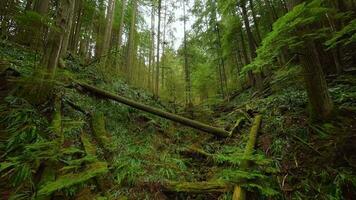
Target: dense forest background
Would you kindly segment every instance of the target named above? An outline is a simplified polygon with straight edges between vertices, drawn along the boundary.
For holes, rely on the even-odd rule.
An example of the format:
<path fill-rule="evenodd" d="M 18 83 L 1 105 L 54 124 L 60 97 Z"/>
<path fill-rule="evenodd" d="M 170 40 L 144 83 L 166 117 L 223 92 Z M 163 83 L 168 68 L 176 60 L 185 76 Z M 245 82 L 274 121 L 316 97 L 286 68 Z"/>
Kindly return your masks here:
<path fill-rule="evenodd" d="M 356 143 L 356 0 L 350 0 L 80 0 L 1 0 L 0 5 L 0 123 L 0 199 L 279 199 L 356 199 L 355 153 Z"/>

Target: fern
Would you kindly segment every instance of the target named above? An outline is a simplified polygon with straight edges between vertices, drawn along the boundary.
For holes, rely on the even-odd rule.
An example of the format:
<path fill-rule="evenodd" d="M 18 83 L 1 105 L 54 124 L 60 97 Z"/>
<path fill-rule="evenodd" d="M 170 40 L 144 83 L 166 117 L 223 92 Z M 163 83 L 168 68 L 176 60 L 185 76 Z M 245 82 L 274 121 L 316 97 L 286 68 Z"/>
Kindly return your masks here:
<path fill-rule="evenodd" d="M 335 33 L 331 39 L 325 42 L 325 45 L 330 49 L 334 48 L 339 45 L 348 45 L 348 44 L 356 42 L 356 19 L 354 20 L 353 20 L 346 26 L 341 30 Z"/>

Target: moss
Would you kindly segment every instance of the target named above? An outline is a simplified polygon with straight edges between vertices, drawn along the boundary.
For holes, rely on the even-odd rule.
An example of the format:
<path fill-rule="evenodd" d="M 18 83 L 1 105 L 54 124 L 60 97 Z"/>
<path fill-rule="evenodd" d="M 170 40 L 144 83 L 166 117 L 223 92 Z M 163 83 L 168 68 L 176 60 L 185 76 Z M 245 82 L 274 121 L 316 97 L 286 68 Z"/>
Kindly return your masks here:
<path fill-rule="evenodd" d="M 219 181 L 212 181 L 208 182 L 168 182 L 164 185 L 164 189 L 168 191 L 181 192 L 199 193 L 212 192 L 227 192 L 232 190 L 232 188 L 230 184 L 225 182 Z"/>
<path fill-rule="evenodd" d="M 103 114 L 104 113 L 98 112 L 97 113 L 93 113 L 92 118 L 92 127 L 95 138 L 97 139 L 102 146 L 103 147 L 108 151 L 112 151 L 113 149 L 113 145 L 111 142 L 110 136 L 106 130 L 105 122 L 105 118 Z"/>
<path fill-rule="evenodd" d="M 85 151 L 87 155 L 95 156 L 96 154 L 96 148 L 90 141 L 89 137 L 83 132 L 80 136 L 82 144 L 83 144 Z"/>
<path fill-rule="evenodd" d="M 97 162 L 88 166 L 87 169 L 80 173 L 76 174 L 68 174 L 61 176 L 56 180 L 52 182 L 45 183 L 40 189 L 38 192 L 39 197 L 40 196 L 44 196 L 49 195 L 54 192 L 62 189 L 70 187 L 79 183 L 85 182 L 86 181 L 101 174 L 109 172 L 108 171 L 107 162 Z"/>

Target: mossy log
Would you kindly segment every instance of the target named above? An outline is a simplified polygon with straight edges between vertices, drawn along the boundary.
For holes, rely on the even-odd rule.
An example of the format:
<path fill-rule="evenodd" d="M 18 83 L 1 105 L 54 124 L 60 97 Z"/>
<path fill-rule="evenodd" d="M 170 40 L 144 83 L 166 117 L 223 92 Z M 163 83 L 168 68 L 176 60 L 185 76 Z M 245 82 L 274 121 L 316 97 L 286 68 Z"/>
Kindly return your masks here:
<path fill-rule="evenodd" d="M 105 118 L 103 114 L 104 113 L 98 112 L 92 114 L 92 124 L 91 124 L 94 136 L 95 136 L 95 138 L 100 144 L 107 152 L 112 152 L 113 148 L 113 145 L 109 134 L 106 129 L 105 122 Z"/>
<path fill-rule="evenodd" d="M 205 182 L 168 182 L 163 184 L 163 191 L 168 192 L 176 192 L 195 193 L 221 193 L 228 192 L 233 190 L 233 185 L 229 183 L 220 181 L 207 181 Z"/>
<path fill-rule="evenodd" d="M 254 150 L 254 147 L 256 143 L 257 134 L 259 130 L 261 123 L 262 119 L 262 115 L 257 115 L 255 118 L 250 131 L 249 136 L 248 142 L 245 149 L 244 156 L 244 157 L 248 157 L 252 155 Z M 236 185 L 238 186 L 235 186 L 233 194 L 233 200 L 245 200 L 246 198 L 246 193 L 244 189 L 239 186 L 241 185 Z M 249 164 L 250 163 L 246 160 L 241 163 L 241 170 L 244 170 L 248 168 Z"/>
<path fill-rule="evenodd" d="M 40 197 L 49 195 L 56 191 L 60 190 L 64 188 L 68 188 L 74 185 L 85 182 L 86 181 L 97 176 L 104 174 L 108 172 L 108 167 L 106 162 L 98 162 L 90 164 L 84 171 L 83 171 L 77 174 L 72 174 L 72 173 L 60 176 L 54 181 L 50 181 L 46 183 L 41 186 L 38 192 L 38 196 Z"/>
<path fill-rule="evenodd" d="M 166 119 L 171 120 L 190 127 L 212 134 L 219 137 L 228 137 L 232 134 L 229 132 L 219 128 L 213 127 L 203 123 L 183 117 L 149 106 L 145 105 L 129 99 L 113 94 L 109 92 L 88 84 L 80 82 L 75 82 L 76 89 L 83 92 L 88 92 L 100 98 L 113 100 L 146 112 L 162 117 Z"/>

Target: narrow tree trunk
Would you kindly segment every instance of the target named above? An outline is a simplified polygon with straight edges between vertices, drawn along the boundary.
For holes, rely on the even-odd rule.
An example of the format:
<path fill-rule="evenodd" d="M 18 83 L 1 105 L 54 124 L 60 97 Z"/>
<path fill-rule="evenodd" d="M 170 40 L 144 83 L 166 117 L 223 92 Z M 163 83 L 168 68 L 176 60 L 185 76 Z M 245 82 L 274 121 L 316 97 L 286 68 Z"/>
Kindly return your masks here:
<path fill-rule="evenodd" d="M 121 4 L 120 15 L 120 22 L 119 26 L 118 35 L 117 48 L 116 48 L 118 52 L 117 51 L 117 55 L 121 56 L 122 54 L 121 48 L 122 42 L 122 37 L 124 28 L 126 5 L 126 0 L 122 0 Z M 116 59 L 117 64 L 116 67 L 118 73 L 119 71 L 121 66 L 120 65 L 119 58 L 121 61 L 122 57 L 116 57 L 117 61 Z"/>
<path fill-rule="evenodd" d="M 318 62 L 319 56 L 317 52 L 315 45 L 312 41 L 308 41 L 304 50 L 300 57 L 301 62 L 304 72 L 304 78 L 306 85 L 307 93 L 309 98 L 311 117 L 318 120 L 326 120 L 330 118 L 333 112 L 334 107 L 327 86 L 324 74 L 321 66 L 319 60 Z"/>
<path fill-rule="evenodd" d="M 254 25 L 256 32 L 257 40 L 259 40 L 255 42 L 260 43 L 262 41 L 261 38 L 261 34 L 259 29 L 258 20 L 257 22 L 256 12 L 255 12 L 253 0 L 249 0 L 249 4 L 251 12 L 253 19 Z"/>
<path fill-rule="evenodd" d="M 333 103 L 328 90 L 327 85 L 322 67 L 320 63 L 320 58 L 318 54 L 317 48 L 314 41 L 304 41 L 304 49 L 299 54 L 299 58 L 301 62 L 303 69 L 303 73 L 310 106 L 310 113 L 312 118 L 318 120 L 326 120 L 330 118 L 333 113 L 334 107 Z M 302 27 L 297 30 L 296 33 L 300 38 L 300 40 L 303 40 L 302 36 L 310 29 L 313 29 L 310 27 Z M 302 2 L 302 0 L 290 0 L 288 3 L 288 9 L 291 10 L 295 6 Z"/>
<path fill-rule="evenodd" d="M 164 26 L 163 30 L 163 34 L 162 51 L 162 56 L 164 56 L 165 52 L 165 48 L 166 40 L 165 42 L 166 36 L 166 26 L 167 10 L 167 1 L 165 1 L 164 12 L 164 18 L 163 22 L 164 20 L 163 26 Z M 165 80 L 164 82 L 165 76 L 165 70 L 164 72 L 165 66 L 164 59 L 162 59 L 161 66 L 161 85 L 163 90 L 164 86 Z"/>
<path fill-rule="evenodd" d="M 154 81 L 154 62 L 155 58 L 154 54 L 155 50 L 155 30 L 155 9 L 154 5 L 152 5 L 151 16 L 151 42 L 149 52 L 149 75 L 148 86 L 151 92 L 153 93 L 154 91 L 153 87 Z"/>
<path fill-rule="evenodd" d="M 256 42 L 253 36 L 253 34 L 250 26 L 250 22 L 249 22 L 247 10 L 245 5 L 241 5 L 242 13 L 242 15 L 243 19 L 247 34 L 251 57 L 252 59 L 256 57 Z"/>
<path fill-rule="evenodd" d="M 42 23 L 43 22 L 38 22 L 38 24 L 35 24 L 33 28 L 34 31 L 33 34 L 29 35 L 31 39 L 30 38 L 32 48 L 38 50 L 41 46 L 43 49 L 44 39 L 44 35 L 46 35 L 47 29 Z M 47 17 L 47 15 L 49 11 L 49 0 L 44 0 L 40 1 L 35 1 L 34 7 L 34 11 L 38 13 L 43 18 Z"/>
<path fill-rule="evenodd" d="M 104 32 L 103 34 L 103 26 L 105 11 L 104 4 L 103 0 L 101 0 L 97 3 L 99 3 L 99 8 L 97 13 L 96 11 L 96 16 L 97 20 L 95 24 L 94 22 L 92 23 L 96 25 L 96 35 L 95 52 L 95 57 L 97 58 L 101 57 L 102 53 L 103 39 Z"/>
<path fill-rule="evenodd" d="M 159 83 L 160 65 L 160 40 L 161 16 L 161 12 L 162 0 L 158 0 L 158 21 L 157 38 L 157 48 L 156 65 L 156 69 L 155 86 L 155 92 L 156 99 L 159 95 Z"/>
<path fill-rule="evenodd" d="M 77 0 L 73 0 L 69 3 L 71 3 L 69 9 L 68 19 L 66 20 L 67 22 L 66 29 L 64 33 L 63 43 L 61 48 L 60 57 L 60 58 L 64 58 L 66 55 L 68 47 L 70 36 L 71 31 L 73 24 L 74 11 L 75 1 Z"/>
<path fill-rule="evenodd" d="M 47 43 L 44 50 L 42 51 L 44 52 L 43 57 L 41 62 L 41 66 L 47 69 L 47 76 L 50 80 L 54 77 L 56 69 L 58 65 L 58 62 L 62 45 L 63 45 L 64 35 L 67 28 L 70 11 L 71 4 L 73 0 L 63 0 L 59 2 L 59 5 L 57 10 L 56 23 L 55 21 L 56 28 L 51 29 L 49 34 Z"/>
<path fill-rule="evenodd" d="M 186 22 L 186 4 L 185 0 L 183 0 L 183 20 L 184 38 L 184 62 L 185 80 L 185 93 L 186 99 L 185 104 L 186 108 L 190 108 L 192 104 L 191 93 L 191 86 L 190 73 L 190 69 L 188 64 L 187 45 L 187 41 Z"/>
<path fill-rule="evenodd" d="M 241 26 L 240 33 L 240 35 L 239 33 L 241 40 L 241 42 L 240 40 L 243 55 L 244 59 L 244 65 L 248 65 L 250 62 L 250 60 L 247 52 L 247 48 L 245 43 L 244 34 Z"/>
<path fill-rule="evenodd" d="M 125 72 L 126 72 L 128 82 L 131 82 L 132 80 L 132 76 L 135 63 L 134 64 L 135 56 L 135 41 L 136 23 L 137 5 L 137 0 L 133 0 L 132 3 L 132 15 L 131 19 L 130 30 L 128 46 L 128 51 L 127 64 Z"/>
<path fill-rule="evenodd" d="M 101 61 L 102 65 L 103 65 L 102 68 L 104 68 L 105 72 L 107 71 L 107 67 L 106 64 L 108 56 L 110 46 L 112 30 L 114 18 L 115 5 L 115 1 L 117 0 L 109 0 L 108 2 L 107 11 L 106 24 L 103 41 L 102 54 L 104 55 Z M 107 74 L 109 74 L 108 72 Z"/>
<path fill-rule="evenodd" d="M 75 15 L 76 13 L 75 19 L 73 23 L 71 36 L 70 40 L 69 49 L 72 53 L 78 53 L 78 47 L 80 39 L 81 29 L 82 25 L 83 9 L 83 0 L 76 0 L 75 11 Z"/>

